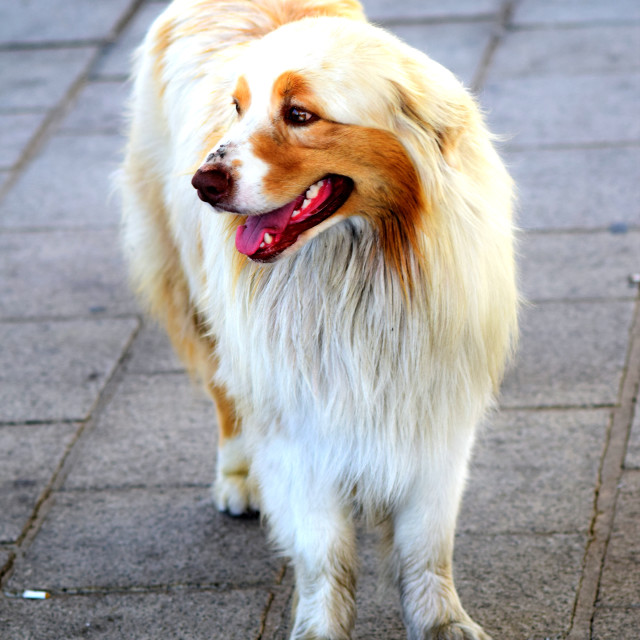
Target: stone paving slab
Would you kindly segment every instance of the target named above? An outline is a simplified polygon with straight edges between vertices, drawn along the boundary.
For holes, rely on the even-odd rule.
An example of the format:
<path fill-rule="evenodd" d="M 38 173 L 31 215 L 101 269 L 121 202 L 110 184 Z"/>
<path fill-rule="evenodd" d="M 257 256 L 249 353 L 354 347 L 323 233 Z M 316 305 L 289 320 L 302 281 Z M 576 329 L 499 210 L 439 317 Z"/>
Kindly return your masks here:
<path fill-rule="evenodd" d="M 368 18 L 373 22 L 399 22 L 403 21 L 412 22 L 422 20 L 433 20 L 444 21 L 454 19 L 470 19 L 487 18 L 498 13 L 500 6 L 500 0 L 457 0 L 453 2 L 443 3 L 436 0 L 404 0 L 400 3 L 391 3 L 386 0 L 361 0 Z"/>
<path fill-rule="evenodd" d="M 153 321 L 146 319 L 129 352 L 129 358 L 126 364 L 127 371 L 134 373 L 144 373 L 151 374 L 184 371 L 184 366 L 176 355 L 171 346 L 167 335 L 162 328 Z"/>
<path fill-rule="evenodd" d="M 638 630 L 640 627 L 640 607 L 636 608 L 603 608 L 596 609 L 593 621 L 591 640 L 637 640 Z"/>
<path fill-rule="evenodd" d="M 133 3 L 132 0 L 102 0 L 98 2 L 88 2 L 84 0 L 29 0 L 29 2 L 3 2 L 0 6 L 0 43 L 6 44 L 52 42 L 66 42 L 96 40 L 103 40 L 113 36 L 116 25 L 122 20 Z"/>
<path fill-rule="evenodd" d="M 20 177 L 0 206 L 0 225 L 6 228 L 44 228 L 48 229 L 117 227 L 120 217 L 117 197 L 113 193 L 113 175 L 119 164 L 124 143 L 120 136 L 104 135 L 87 135 L 83 136 L 57 136 L 50 141 L 45 148 Z"/>
<path fill-rule="evenodd" d="M 564 0 L 560 2 L 556 0 L 524 0 L 516 3 L 512 21 L 516 25 L 529 25 L 533 24 L 542 25 L 581 24 L 600 22 L 625 22 L 635 20 L 640 20 L 640 7 L 635 0 L 617 0 L 613 2 L 598 0 Z"/>
<path fill-rule="evenodd" d="M 36 132 L 42 124 L 44 120 L 44 114 L 37 113 L 11 114 L 0 114 L 0 169 L 9 169 L 15 166 L 20 159 L 26 147 Z"/>
<path fill-rule="evenodd" d="M 525 532 L 548 533 L 588 532 L 591 524 L 594 495 L 594 487 L 597 483 L 601 452 L 610 422 L 610 412 L 606 410 L 586 411 L 503 411 L 491 419 L 490 424 L 480 431 L 471 464 L 471 469 L 458 524 L 458 531 L 476 533 L 510 533 Z"/>
<path fill-rule="evenodd" d="M 85 419 L 139 324 L 136 319 L 112 319 L 107 320 L 92 319 L 49 322 L 12 322 L 0 323 L 0 422 L 27 422 L 32 421 L 51 422 L 63 420 L 76 421 Z"/>
<path fill-rule="evenodd" d="M 124 377 L 110 403 L 104 410 L 95 428 L 83 444 L 83 452 L 65 483 L 65 488 L 102 488 L 106 487 L 210 485 L 214 477 L 217 431 L 213 402 L 184 374 L 145 376 L 128 374 Z"/>
<path fill-rule="evenodd" d="M 637 116 L 637 106 L 640 102 L 640 74 L 630 74 L 532 77 L 495 81 L 490 71 L 488 83 L 481 93 L 481 101 L 488 110 L 488 118 L 491 130 L 498 134 L 512 136 L 511 144 L 522 145 L 606 144 L 640 142 L 640 120 Z"/>
<path fill-rule="evenodd" d="M 141 640 L 250 640 L 258 637 L 260 629 L 260 617 L 269 597 L 265 590 L 252 589 L 223 592 L 209 591 L 195 591 L 190 589 L 158 593 L 133 593 L 55 598 L 44 601 L 30 601 L 11 599 L 0 599 L 0 623 L 4 640 L 24 640 L 28 639 L 47 640 Z"/>
<path fill-rule="evenodd" d="M 168 3 L 149 2 L 141 7 L 134 17 L 127 25 L 117 42 L 107 49 L 96 64 L 92 72 L 92 78 L 127 78 L 131 71 L 131 62 L 133 52 L 142 42 L 150 26 L 155 19 L 166 7 Z"/>
<path fill-rule="evenodd" d="M 0 426 L 0 514 L 0 542 L 11 542 L 18 538 L 29 519 L 38 499 L 47 485 L 67 449 L 78 431 L 78 425 L 70 424 L 51 424 L 47 425 L 32 425 Z"/>
<path fill-rule="evenodd" d="M 640 26 L 620 24 L 616 26 L 593 26 L 577 29 L 517 30 L 506 33 L 491 62 L 491 79 L 513 78 L 543 75 L 553 75 L 572 76 L 581 74 L 612 73 L 623 71 L 632 71 L 640 69 Z"/>
<path fill-rule="evenodd" d="M 605 229 L 614 223 L 624 223 L 639 229 L 638 203 L 640 199 L 640 145 L 625 148 L 543 149 L 511 150 L 504 155 L 517 186 L 519 200 L 517 222 L 522 229 Z"/>
<path fill-rule="evenodd" d="M 393 26 L 388 29 L 410 45 L 422 51 L 457 75 L 466 86 L 471 86 L 478 69 L 480 61 L 493 33 L 493 23 L 488 21 L 427 25 L 421 24 L 402 24 Z"/>
<path fill-rule="evenodd" d="M 469 613 L 486 627 L 496 640 L 542 640 L 561 638 L 568 628 L 581 572 L 586 536 L 578 535 L 518 536 L 500 535 L 496 536 L 458 536 L 454 558 L 456 581 L 462 602 Z"/>
<path fill-rule="evenodd" d="M 608 544 L 598 598 L 598 605 L 620 607 L 636 607 L 640 609 L 640 505 L 637 498 L 640 493 L 640 471 L 624 471 L 617 500 L 613 530 Z"/>
<path fill-rule="evenodd" d="M 82 48 L 37 50 L 14 50 L 0 51 L 0 112 L 31 110 L 40 111 L 52 108 L 61 100 L 78 77 L 87 70 L 98 49 L 91 47 Z M 19 4 L 14 2 L 1 3 L 5 7 Z"/>
<path fill-rule="evenodd" d="M 632 469 L 640 469 L 640 404 L 636 399 L 635 414 L 627 447 L 625 462 L 625 468 Z"/>
<path fill-rule="evenodd" d="M 113 229 L 97 230 L 36 232 L 32 233 L 8 232 L 0 234 L 0 254 L 4 257 L 0 266 L 0 318 L 68 316 L 94 316 L 104 314 L 134 314 L 139 309 L 128 288 L 120 247 L 118 230 Z"/>
<path fill-rule="evenodd" d="M 502 389 L 501 404 L 505 407 L 595 406 L 616 404 L 620 381 L 624 369 L 629 329 L 634 306 L 632 301 L 608 301 L 604 302 L 550 302 L 526 308 L 521 314 L 521 339 L 515 363 L 507 373 Z"/>
<path fill-rule="evenodd" d="M 14 572 L 8 583 L 8 591 L 17 593 L 26 588 L 41 588 L 55 593 L 78 590 L 180 586 L 205 586 L 221 588 L 244 588 L 271 585 L 276 578 L 282 563 L 268 548 L 258 520 L 234 519 L 217 512 L 205 488 L 187 489 L 104 491 L 77 491 L 57 493 L 53 506 L 37 537 L 23 558 L 18 561 Z"/>
<path fill-rule="evenodd" d="M 613 234 L 609 232 L 579 233 L 526 233 L 521 236 L 519 248 L 519 264 L 521 276 L 521 294 L 529 301 L 535 301 L 556 299 L 635 298 L 639 289 L 629 284 L 628 276 L 640 268 L 640 233 Z"/>
<path fill-rule="evenodd" d="M 125 105 L 132 87 L 124 81 L 101 81 L 91 82 L 84 87 L 73 108 L 64 120 L 59 130 L 60 133 L 68 134 L 72 133 L 85 135 L 91 133 L 115 134 L 122 133 L 125 123 Z"/>

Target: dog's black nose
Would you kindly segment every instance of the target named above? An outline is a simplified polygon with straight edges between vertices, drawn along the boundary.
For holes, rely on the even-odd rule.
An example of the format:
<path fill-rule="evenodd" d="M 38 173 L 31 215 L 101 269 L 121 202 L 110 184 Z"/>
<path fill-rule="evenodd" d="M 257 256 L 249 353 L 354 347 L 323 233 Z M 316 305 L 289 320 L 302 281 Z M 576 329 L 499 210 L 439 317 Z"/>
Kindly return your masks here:
<path fill-rule="evenodd" d="M 225 169 L 219 166 L 207 166 L 205 165 L 196 172 L 192 179 L 192 185 L 197 191 L 199 198 L 205 202 L 215 205 L 231 192 L 232 178 L 229 172 Z"/>

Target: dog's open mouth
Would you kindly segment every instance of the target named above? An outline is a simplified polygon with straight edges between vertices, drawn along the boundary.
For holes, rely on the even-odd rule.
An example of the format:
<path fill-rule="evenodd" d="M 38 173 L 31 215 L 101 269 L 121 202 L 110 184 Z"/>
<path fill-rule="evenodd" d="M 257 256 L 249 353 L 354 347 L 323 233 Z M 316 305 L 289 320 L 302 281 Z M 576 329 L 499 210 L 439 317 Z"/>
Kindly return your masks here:
<path fill-rule="evenodd" d="M 237 228 L 235 241 L 237 250 L 257 262 L 271 262 L 286 249 L 295 243 L 304 232 L 316 226 L 338 210 L 345 203 L 353 188 L 353 181 L 346 177 L 337 175 L 329 175 L 311 186 L 302 194 L 282 207 L 266 213 L 248 216 L 245 223 Z"/>

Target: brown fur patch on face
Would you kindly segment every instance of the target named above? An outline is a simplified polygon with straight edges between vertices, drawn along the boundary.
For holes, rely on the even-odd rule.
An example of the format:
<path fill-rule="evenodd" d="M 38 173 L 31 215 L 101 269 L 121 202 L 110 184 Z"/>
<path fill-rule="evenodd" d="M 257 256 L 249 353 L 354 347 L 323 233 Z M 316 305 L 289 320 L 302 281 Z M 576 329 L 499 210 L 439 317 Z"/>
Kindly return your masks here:
<path fill-rule="evenodd" d="M 286 203 L 300 194 L 310 185 L 329 174 L 344 175 L 354 181 L 354 192 L 339 211 L 342 216 L 359 215 L 366 217 L 377 232 L 386 261 L 398 274 L 407 291 L 412 289 L 411 263 L 413 256 L 419 255 L 418 233 L 425 228 L 428 203 L 423 195 L 418 175 L 405 149 L 393 134 L 381 130 L 320 120 L 307 127 L 291 127 L 277 119 L 270 128 L 257 133 L 252 137 L 253 153 L 271 167 L 263 180 L 263 188 L 275 206 Z"/>
<path fill-rule="evenodd" d="M 320 110 L 308 83 L 303 76 L 297 73 L 289 71 L 282 74 L 277 78 L 274 84 L 271 97 L 271 106 L 273 114 L 276 115 L 290 105 L 302 106 L 306 109 L 318 115 Z"/>
<path fill-rule="evenodd" d="M 239 116 L 246 112 L 250 105 L 251 101 L 251 93 L 246 78 L 243 76 L 239 76 L 236 87 L 233 93 L 233 97 L 237 104 Z"/>

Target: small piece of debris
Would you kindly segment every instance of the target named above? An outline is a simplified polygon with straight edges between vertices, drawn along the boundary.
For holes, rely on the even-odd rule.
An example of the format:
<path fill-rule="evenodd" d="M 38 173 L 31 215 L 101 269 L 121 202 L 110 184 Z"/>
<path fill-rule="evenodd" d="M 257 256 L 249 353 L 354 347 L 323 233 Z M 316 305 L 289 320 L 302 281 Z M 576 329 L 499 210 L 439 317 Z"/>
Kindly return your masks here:
<path fill-rule="evenodd" d="M 21 597 L 25 599 L 48 599 L 52 596 L 48 592 L 44 591 L 36 590 L 26 590 L 22 592 Z"/>
<path fill-rule="evenodd" d="M 630 285 L 636 285 L 640 284 L 640 273 L 633 273 L 628 276 L 628 280 Z"/>

